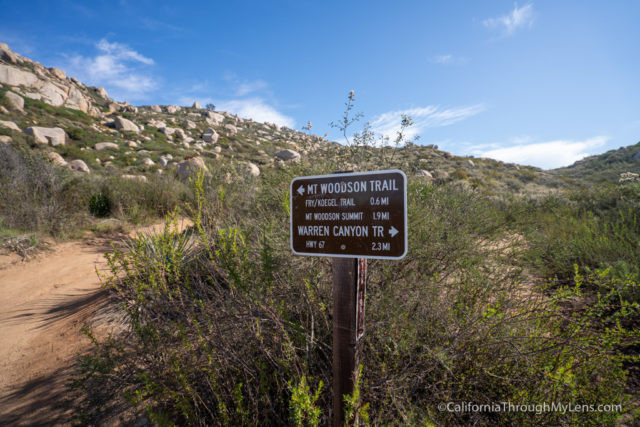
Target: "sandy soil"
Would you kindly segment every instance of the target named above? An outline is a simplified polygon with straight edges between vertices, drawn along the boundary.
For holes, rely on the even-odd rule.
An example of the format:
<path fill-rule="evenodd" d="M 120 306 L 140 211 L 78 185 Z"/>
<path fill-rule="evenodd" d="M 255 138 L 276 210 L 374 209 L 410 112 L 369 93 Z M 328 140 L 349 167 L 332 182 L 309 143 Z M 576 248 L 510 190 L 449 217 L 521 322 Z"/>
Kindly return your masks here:
<path fill-rule="evenodd" d="M 80 332 L 84 325 L 100 326 L 104 333 L 109 329 L 109 301 L 96 272 L 106 268 L 104 253 L 110 250 L 110 243 L 122 240 L 118 238 L 95 238 L 83 241 L 62 243 L 40 254 L 30 262 L 16 262 L 15 257 L 7 256 L 0 258 L 0 425 L 67 424 L 70 420 L 70 411 L 60 407 L 66 396 L 64 384 L 69 378 L 69 373 L 77 354 L 89 348 L 89 340 Z M 160 224 L 133 231 L 149 233 L 162 229 Z"/>

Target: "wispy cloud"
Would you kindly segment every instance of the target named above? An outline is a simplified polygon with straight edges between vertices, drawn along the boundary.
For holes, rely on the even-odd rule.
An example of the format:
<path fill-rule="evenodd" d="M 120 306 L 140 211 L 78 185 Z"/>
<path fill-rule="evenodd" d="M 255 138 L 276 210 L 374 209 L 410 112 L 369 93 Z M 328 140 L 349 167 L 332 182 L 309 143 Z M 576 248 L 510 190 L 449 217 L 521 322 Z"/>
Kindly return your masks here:
<path fill-rule="evenodd" d="M 466 58 L 455 56 L 452 54 L 439 54 L 441 55 L 436 55 L 430 58 L 430 62 L 437 64 L 461 64 L 466 62 Z"/>
<path fill-rule="evenodd" d="M 481 104 L 469 106 L 443 109 L 437 106 L 431 106 L 394 111 L 387 112 L 374 117 L 371 123 L 371 130 L 376 133 L 390 138 L 394 138 L 396 134 L 401 128 L 402 115 L 406 115 L 411 117 L 414 124 L 405 132 L 406 138 L 412 138 L 428 128 L 447 126 L 466 119 L 482 112 L 486 108 Z"/>
<path fill-rule="evenodd" d="M 528 27 L 529 29 L 533 25 L 534 17 L 533 4 L 529 3 L 519 8 L 516 3 L 513 10 L 507 14 L 499 17 L 486 19 L 483 21 L 483 25 L 487 28 L 500 31 L 505 36 L 509 36 L 514 34 L 519 29 Z"/>
<path fill-rule="evenodd" d="M 94 45 L 98 52 L 93 56 L 75 55 L 68 57 L 68 63 L 63 66 L 69 74 L 78 78 L 89 85 L 104 86 L 113 98 L 124 100 L 141 100 L 158 86 L 157 80 L 149 74 L 148 68 L 154 64 L 154 60 L 143 55 L 124 44 L 102 39 Z"/>
<path fill-rule="evenodd" d="M 239 84 L 236 90 L 236 96 L 244 96 L 258 91 L 264 89 L 268 87 L 268 85 L 265 81 L 261 80 L 257 80 L 253 81 L 243 82 Z"/>
<path fill-rule="evenodd" d="M 608 136 L 597 136 L 583 140 L 558 140 L 517 144 L 512 146 L 502 147 L 486 150 L 486 146 L 474 146 L 473 152 L 483 157 L 487 157 L 502 161 L 534 166 L 540 167 L 544 169 L 550 169 L 567 166 L 589 155 L 593 154 L 593 150 L 602 146 L 610 139 Z M 532 140 L 529 138 L 519 138 L 523 141 L 527 141 Z"/>

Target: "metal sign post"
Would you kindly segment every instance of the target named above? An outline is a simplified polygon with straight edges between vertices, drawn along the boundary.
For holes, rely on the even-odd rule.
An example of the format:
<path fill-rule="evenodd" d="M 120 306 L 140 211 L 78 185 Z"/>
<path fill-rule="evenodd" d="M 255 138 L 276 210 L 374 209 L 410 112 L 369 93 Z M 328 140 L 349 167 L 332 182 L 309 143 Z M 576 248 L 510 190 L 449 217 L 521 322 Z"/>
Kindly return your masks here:
<path fill-rule="evenodd" d="M 290 187 L 291 218 L 290 227 L 292 251 L 297 255 L 324 256 L 333 257 L 333 426 L 344 425 L 344 405 L 343 396 L 353 392 L 357 363 L 356 345 L 364 333 L 364 321 L 366 294 L 366 259 L 399 259 L 405 257 L 407 250 L 407 225 L 406 176 L 401 170 L 349 173 L 294 178 Z"/>

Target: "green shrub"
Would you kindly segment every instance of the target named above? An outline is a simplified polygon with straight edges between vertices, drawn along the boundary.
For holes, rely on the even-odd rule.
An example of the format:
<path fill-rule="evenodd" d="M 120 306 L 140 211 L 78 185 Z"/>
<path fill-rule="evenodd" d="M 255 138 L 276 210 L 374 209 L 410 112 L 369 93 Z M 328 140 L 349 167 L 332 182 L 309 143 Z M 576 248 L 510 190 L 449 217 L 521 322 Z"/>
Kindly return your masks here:
<path fill-rule="evenodd" d="M 108 197 L 102 193 L 98 193 L 92 195 L 89 201 L 89 210 L 91 214 L 97 217 L 103 217 L 107 216 L 110 212 L 110 203 Z"/>
<path fill-rule="evenodd" d="M 224 184 L 223 170 L 195 182 L 196 197 L 191 203 L 195 234 L 181 233 L 170 226 L 157 236 L 135 239 L 126 251 L 116 251 L 108 256 L 111 274 L 106 283 L 125 309 L 131 334 L 98 343 L 95 354 L 84 359 L 86 368 L 80 383 L 91 396 L 120 396 L 136 409 L 178 424 L 287 424 L 304 420 L 327 424 L 331 402 L 330 389 L 319 386 L 331 382 L 331 317 L 330 264 L 319 257 L 291 257 L 286 229 L 288 225 L 287 193 L 292 176 L 318 173 L 328 165 L 315 164 L 311 170 L 299 166 L 265 172 L 256 189 Z M 536 285 L 515 265 L 519 253 L 506 255 L 499 242 L 510 237 L 505 227 L 523 226 L 514 210 L 525 212 L 526 203 L 497 202 L 466 190 L 413 183 L 409 187 L 410 250 L 408 256 L 399 262 L 373 261 L 369 264 L 367 332 L 361 344 L 362 376 L 357 390 L 364 403 L 361 407 L 352 395 L 349 399 L 349 412 L 375 424 L 422 424 L 453 425 L 472 424 L 523 425 L 612 424 L 620 413 L 450 413 L 437 410 L 439 404 L 447 401 L 485 403 L 508 401 L 517 404 L 556 402 L 580 404 L 627 403 L 624 361 L 617 353 L 621 343 L 632 344 L 632 335 L 626 327 L 607 327 L 616 320 L 606 318 L 616 299 L 630 291 L 628 287 L 606 299 L 608 309 L 567 311 L 571 303 L 582 297 L 582 279 L 574 273 L 573 283 Z M 97 414 L 87 407 L 89 423 Z"/>

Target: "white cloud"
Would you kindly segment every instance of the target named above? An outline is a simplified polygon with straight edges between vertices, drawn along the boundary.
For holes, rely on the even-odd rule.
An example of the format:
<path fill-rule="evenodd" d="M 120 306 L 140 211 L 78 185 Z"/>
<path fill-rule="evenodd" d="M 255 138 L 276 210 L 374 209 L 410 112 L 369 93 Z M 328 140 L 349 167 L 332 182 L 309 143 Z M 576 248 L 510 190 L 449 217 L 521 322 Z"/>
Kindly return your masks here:
<path fill-rule="evenodd" d="M 126 45 L 101 39 L 95 46 L 99 52 L 94 56 L 75 55 L 68 58 L 68 62 L 64 67 L 68 73 L 76 77 L 87 84 L 97 86 L 104 86 L 113 98 L 130 101 L 140 99 L 144 99 L 147 94 L 157 88 L 157 81 L 148 72 L 148 67 L 154 64 L 153 60 L 137 52 Z"/>
<path fill-rule="evenodd" d="M 483 21 L 483 24 L 486 28 L 500 30 L 506 37 L 514 34 L 516 30 L 527 27 L 532 28 L 534 18 L 533 5 L 530 3 L 520 8 L 518 8 L 517 4 L 514 5 L 514 9 L 509 13 L 499 17 L 487 19 Z"/>
<path fill-rule="evenodd" d="M 291 128 L 295 128 L 295 120 L 291 117 L 285 115 L 277 110 L 272 106 L 268 104 L 261 98 L 255 98 L 241 99 L 225 101 L 221 101 L 216 105 L 217 109 L 236 114 L 241 117 L 250 118 L 259 122 L 270 122 Z"/>
<path fill-rule="evenodd" d="M 178 104 L 183 105 L 191 105 L 196 99 L 200 105 L 205 106 L 210 103 L 214 104 L 217 111 L 226 111 L 233 114 L 237 114 L 239 117 L 252 119 L 259 122 L 269 122 L 284 126 L 291 128 L 295 128 L 295 119 L 280 112 L 274 107 L 270 105 L 263 99 L 258 97 L 242 99 L 222 100 L 215 100 L 210 97 L 199 97 L 191 98 L 184 96 L 179 98 Z"/>
<path fill-rule="evenodd" d="M 567 166 L 591 154 L 593 149 L 603 146 L 610 138 L 606 136 L 598 136 L 580 141 L 570 140 L 557 140 L 545 142 L 522 144 L 483 151 L 481 146 L 476 146 L 475 152 L 483 157 L 487 157 L 506 162 L 513 163 L 536 166 L 545 169 L 551 169 L 559 167 Z"/>
<path fill-rule="evenodd" d="M 482 112 L 485 108 L 482 104 L 472 105 L 472 106 L 442 109 L 436 106 L 431 106 L 402 110 L 387 112 L 377 116 L 371 121 L 371 130 L 376 133 L 393 139 L 401 127 L 402 116 L 406 115 L 411 117 L 414 124 L 405 131 L 406 137 L 410 139 L 419 134 L 426 128 L 447 126 L 466 119 Z"/>

